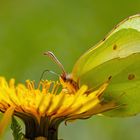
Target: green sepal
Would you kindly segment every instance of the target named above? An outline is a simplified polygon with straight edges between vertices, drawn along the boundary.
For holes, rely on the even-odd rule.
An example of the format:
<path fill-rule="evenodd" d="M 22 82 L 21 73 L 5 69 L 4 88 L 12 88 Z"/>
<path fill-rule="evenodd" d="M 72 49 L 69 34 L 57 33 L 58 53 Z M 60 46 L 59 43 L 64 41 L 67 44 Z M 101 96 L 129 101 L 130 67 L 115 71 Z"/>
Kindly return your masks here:
<path fill-rule="evenodd" d="M 11 128 L 14 139 L 15 140 L 23 140 L 24 138 L 24 134 L 22 132 L 22 127 L 21 126 L 14 116 L 12 118 Z"/>

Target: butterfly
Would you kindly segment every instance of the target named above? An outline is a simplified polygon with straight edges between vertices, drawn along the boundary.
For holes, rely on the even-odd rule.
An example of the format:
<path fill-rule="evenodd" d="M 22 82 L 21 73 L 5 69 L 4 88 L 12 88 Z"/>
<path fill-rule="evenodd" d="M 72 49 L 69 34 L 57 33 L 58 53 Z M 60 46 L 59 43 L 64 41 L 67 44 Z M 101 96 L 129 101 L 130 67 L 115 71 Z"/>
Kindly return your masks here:
<path fill-rule="evenodd" d="M 105 92 L 105 99 L 109 100 L 111 98 L 116 98 L 120 95 L 124 94 L 119 100 L 120 103 L 126 103 L 127 108 L 110 111 L 107 115 L 110 116 L 129 116 L 134 115 L 140 112 L 140 14 L 138 14 L 127 18 L 121 22 L 116 26 L 114 28 L 107 36 L 96 45 L 94 46 L 82 55 L 75 64 L 70 75 L 66 73 L 63 66 L 54 55 L 52 52 L 48 51 L 43 54 L 50 56 L 59 66 L 62 70 L 62 74 L 60 76 L 60 81 L 64 87 L 68 87 L 72 91 L 77 91 L 82 84 L 88 85 L 88 89 L 95 89 L 102 84 L 106 80 L 111 78 L 109 85 Z"/>

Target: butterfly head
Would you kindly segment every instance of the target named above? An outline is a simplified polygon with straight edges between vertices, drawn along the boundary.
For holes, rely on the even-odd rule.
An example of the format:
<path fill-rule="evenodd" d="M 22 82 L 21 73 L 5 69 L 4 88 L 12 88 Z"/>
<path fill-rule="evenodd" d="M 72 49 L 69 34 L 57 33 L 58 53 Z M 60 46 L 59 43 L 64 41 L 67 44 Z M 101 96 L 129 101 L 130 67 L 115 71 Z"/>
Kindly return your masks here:
<path fill-rule="evenodd" d="M 74 93 L 79 89 L 78 82 L 74 81 L 71 75 L 66 73 L 66 72 L 63 66 L 53 53 L 50 51 L 48 51 L 43 54 L 46 55 L 50 57 L 60 68 L 62 71 L 62 73 L 59 77 L 60 82 L 64 89 L 67 89 L 70 93 Z"/>
<path fill-rule="evenodd" d="M 63 88 L 65 88 L 71 93 L 75 93 L 79 88 L 78 82 L 74 81 L 71 76 L 70 74 L 66 74 L 65 76 L 65 74 L 61 74 L 60 78 L 59 78 L 61 85 L 62 83 Z"/>

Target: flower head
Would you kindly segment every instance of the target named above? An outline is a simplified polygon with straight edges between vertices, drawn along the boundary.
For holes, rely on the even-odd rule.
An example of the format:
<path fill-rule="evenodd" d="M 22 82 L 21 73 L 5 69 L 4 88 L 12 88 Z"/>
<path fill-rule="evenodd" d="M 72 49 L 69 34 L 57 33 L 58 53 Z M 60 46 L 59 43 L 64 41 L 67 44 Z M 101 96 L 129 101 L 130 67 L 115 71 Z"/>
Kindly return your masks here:
<path fill-rule="evenodd" d="M 102 97 L 103 92 L 108 87 L 108 82 L 103 83 L 97 90 L 93 91 L 89 91 L 86 85 L 81 86 L 77 91 L 73 92 L 69 92 L 69 88 L 63 88 L 60 82 L 49 81 L 45 80 L 46 81 L 40 81 L 39 85 L 36 87 L 34 82 L 27 80 L 25 85 L 21 84 L 15 85 L 15 80 L 11 79 L 8 84 L 4 78 L 0 76 L 0 108 L 1 112 L 6 112 L 10 107 L 14 108 L 13 114 L 17 116 L 23 120 L 25 124 L 26 129 L 25 136 L 27 138 L 33 138 L 41 136 L 45 137 L 49 140 L 53 139 L 57 139 L 57 129 L 59 125 L 62 121 L 66 121 L 78 119 L 83 119 L 91 117 L 93 115 L 98 114 L 116 107 L 116 103 L 112 101 L 105 103 Z"/>

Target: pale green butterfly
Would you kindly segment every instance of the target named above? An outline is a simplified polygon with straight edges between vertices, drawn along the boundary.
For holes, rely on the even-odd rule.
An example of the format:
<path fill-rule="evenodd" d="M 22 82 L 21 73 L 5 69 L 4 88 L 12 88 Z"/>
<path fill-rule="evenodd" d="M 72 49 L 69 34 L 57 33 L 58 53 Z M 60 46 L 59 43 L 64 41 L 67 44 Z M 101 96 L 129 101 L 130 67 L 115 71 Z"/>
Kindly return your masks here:
<path fill-rule="evenodd" d="M 126 104 L 125 106 L 108 112 L 103 115 L 112 116 L 127 116 L 134 115 L 140 112 L 140 15 L 138 14 L 126 19 L 119 24 L 100 42 L 85 53 L 80 58 L 76 63 L 70 75 L 66 74 L 65 70 L 59 61 L 55 57 L 50 51 L 45 53 L 55 60 L 56 63 L 61 67 L 63 72 L 60 77 L 62 81 L 63 79 L 63 84 L 67 85 L 68 84 L 70 85 L 72 90 L 77 90 L 82 84 L 88 85 L 89 89 L 93 89 L 99 86 L 110 77 L 112 77 L 108 87 L 105 91 L 104 97 L 106 101 L 114 99 L 115 101 L 118 97 L 118 102 L 121 104 Z"/>

